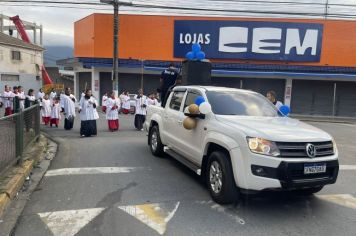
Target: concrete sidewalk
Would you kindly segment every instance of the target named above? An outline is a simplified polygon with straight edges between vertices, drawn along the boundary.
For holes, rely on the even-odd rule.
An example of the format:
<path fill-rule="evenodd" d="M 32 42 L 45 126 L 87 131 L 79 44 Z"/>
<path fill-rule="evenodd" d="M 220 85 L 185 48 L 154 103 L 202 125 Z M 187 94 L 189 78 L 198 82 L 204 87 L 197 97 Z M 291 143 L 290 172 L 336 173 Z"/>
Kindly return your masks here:
<path fill-rule="evenodd" d="M 0 179 L 0 236 L 5 235 L 10 235 L 16 224 L 18 218 L 21 214 L 29 197 L 41 179 L 48 167 L 50 160 L 54 157 L 57 150 L 57 145 L 41 134 L 39 141 L 30 146 L 24 151 L 22 164 L 11 167 Z M 34 169 L 39 169 L 41 169 L 40 174 L 36 173 L 33 175 Z"/>

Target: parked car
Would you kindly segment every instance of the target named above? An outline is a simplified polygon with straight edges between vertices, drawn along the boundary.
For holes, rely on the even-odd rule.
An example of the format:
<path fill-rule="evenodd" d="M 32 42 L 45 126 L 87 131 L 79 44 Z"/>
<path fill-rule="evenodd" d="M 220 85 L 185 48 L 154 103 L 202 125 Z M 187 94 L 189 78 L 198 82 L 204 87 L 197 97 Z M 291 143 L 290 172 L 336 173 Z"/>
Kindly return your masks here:
<path fill-rule="evenodd" d="M 229 88 L 193 86 L 179 86 L 172 91 L 164 108 L 157 106 L 149 106 L 145 124 L 148 135 L 148 144 L 153 155 L 160 156 L 166 153 L 184 164 L 206 180 L 208 188 L 213 199 L 219 203 L 231 203 L 239 198 L 240 193 L 253 193 L 265 190 L 284 190 L 302 194 L 312 194 L 321 190 L 325 185 L 335 183 L 338 175 L 339 168 L 337 147 L 332 137 L 326 132 L 300 121 L 286 117 L 270 102 L 264 96 L 251 91 Z M 185 109 L 199 97 L 211 105 L 211 111 L 205 115 L 201 114 L 188 114 Z M 192 117 L 197 120 L 196 127 L 189 131 L 183 127 L 183 123 L 187 116 Z"/>

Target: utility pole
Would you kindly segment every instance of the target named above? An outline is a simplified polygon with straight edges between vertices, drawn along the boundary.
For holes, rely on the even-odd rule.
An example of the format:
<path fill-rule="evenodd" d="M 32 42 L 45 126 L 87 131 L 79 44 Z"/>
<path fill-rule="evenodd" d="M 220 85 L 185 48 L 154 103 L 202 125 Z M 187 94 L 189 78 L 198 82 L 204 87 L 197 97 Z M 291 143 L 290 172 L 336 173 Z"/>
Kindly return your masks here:
<path fill-rule="evenodd" d="M 328 12 L 328 6 L 329 8 L 328 3 L 330 1 L 326 0 L 325 7 L 325 13 L 324 11 L 325 17 L 324 15 L 325 19 L 326 20 L 327 20 Z"/>
<path fill-rule="evenodd" d="M 113 2 L 114 12 L 114 21 L 113 26 L 114 24 L 113 42 L 114 46 L 113 44 L 113 74 L 112 78 L 113 82 L 113 90 L 117 90 L 117 95 L 119 95 L 119 86 L 118 63 L 118 41 L 119 21 L 119 2 L 118 0 L 114 0 Z"/>
<path fill-rule="evenodd" d="M 114 11 L 113 32 L 113 65 L 112 82 L 113 90 L 117 90 L 119 94 L 119 80 L 118 67 L 119 51 L 118 53 L 119 40 L 118 36 L 119 30 L 119 7 L 122 6 L 132 6 L 132 2 L 121 2 L 118 0 L 100 0 L 101 4 L 102 3 L 113 5 Z"/>

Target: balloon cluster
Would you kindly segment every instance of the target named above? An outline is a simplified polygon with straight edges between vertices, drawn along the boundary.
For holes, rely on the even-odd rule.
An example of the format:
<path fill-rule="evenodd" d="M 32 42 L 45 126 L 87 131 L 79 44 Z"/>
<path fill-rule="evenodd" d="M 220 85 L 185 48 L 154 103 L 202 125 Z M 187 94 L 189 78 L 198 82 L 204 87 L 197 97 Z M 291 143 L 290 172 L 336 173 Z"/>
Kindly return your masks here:
<path fill-rule="evenodd" d="M 191 51 L 186 54 L 186 58 L 189 60 L 204 60 L 206 55 L 205 54 L 202 50 L 201 52 L 201 48 L 200 44 L 196 43 L 192 45 L 192 51 Z"/>
<path fill-rule="evenodd" d="M 195 114 L 209 114 L 211 111 L 211 105 L 207 102 L 205 100 L 202 96 L 200 96 L 195 99 L 195 103 L 192 104 L 185 109 L 184 113 Z M 183 127 L 188 130 L 192 130 L 192 129 L 196 128 L 197 124 L 197 120 L 191 117 L 186 117 L 183 122 Z"/>

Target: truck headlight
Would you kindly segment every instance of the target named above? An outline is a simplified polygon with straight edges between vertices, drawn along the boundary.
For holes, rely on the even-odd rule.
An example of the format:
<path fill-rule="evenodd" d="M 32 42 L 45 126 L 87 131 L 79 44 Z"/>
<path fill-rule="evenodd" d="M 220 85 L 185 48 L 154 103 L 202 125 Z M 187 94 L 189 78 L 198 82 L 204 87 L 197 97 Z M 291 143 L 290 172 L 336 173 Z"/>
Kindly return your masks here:
<path fill-rule="evenodd" d="M 260 138 L 258 138 L 248 137 L 247 140 L 249 148 L 253 153 L 261 154 L 271 156 L 275 156 L 275 157 L 280 155 L 280 152 L 275 142 L 270 141 Z"/>

